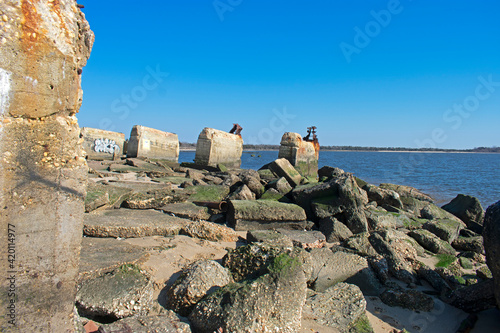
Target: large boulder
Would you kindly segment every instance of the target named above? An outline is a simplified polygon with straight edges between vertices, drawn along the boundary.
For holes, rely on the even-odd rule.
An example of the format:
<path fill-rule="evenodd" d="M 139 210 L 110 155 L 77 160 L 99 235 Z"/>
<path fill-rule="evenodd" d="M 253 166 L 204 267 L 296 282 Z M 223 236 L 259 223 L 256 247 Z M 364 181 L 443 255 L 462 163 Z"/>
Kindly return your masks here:
<path fill-rule="evenodd" d="M 189 317 L 193 329 L 201 333 L 210 333 L 218 331 L 229 332 L 297 332 L 301 325 L 302 311 L 306 297 L 306 279 L 299 260 L 286 254 L 281 254 L 273 259 L 265 274 L 256 279 L 238 283 L 231 283 L 202 299 L 194 308 Z"/>
<path fill-rule="evenodd" d="M 402 218 L 398 213 L 389 212 L 382 208 L 378 207 L 368 207 L 365 211 L 365 215 L 367 219 L 368 223 L 372 230 L 382 229 L 386 228 L 396 228 L 404 226 L 403 221 L 410 220 Z"/>
<path fill-rule="evenodd" d="M 445 219 L 443 220 L 434 220 L 426 222 L 423 226 L 423 228 L 431 232 L 446 242 L 451 243 L 459 236 L 460 232 L 464 227 L 464 225 L 458 221 L 454 220 Z"/>
<path fill-rule="evenodd" d="M 382 206 L 386 205 L 391 206 L 397 208 L 403 208 L 403 204 L 401 201 L 400 196 L 396 191 L 375 186 L 375 185 L 368 184 L 362 187 L 367 193 L 369 200 L 377 202 L 378 205 Z"/>
<path fill-rule="evenodd" d="M 76 305 L 80 313 L 89 318 L 98 317 L 105 317 L 114 320 L 131 316 L 147 314 L 152 305 L 153 295 L 153 285 L 151 277 L 134 265 L 124 265 L 119 268 L 111 272 L 84 281 L 80 284 L 76 299 Z"/>
<path fill-rule="evenodd" d="M 241 246 L 233 250 L 230 250 L 223 259 L 223 265 L 230 270 L 233 279 L 237 282 L 258 277 L 266 272 L 269 266 L 275 258 L 284 253 L 299 260 L 307 280 L 311 279 L 313 269 L 311 255 L 306 251 L 300 248 L 294 247 L 287 247 L 277 246 L 261 243 L 254 243 L 245 246 Z"/>
<path fill-rule="evenodd" d="M 368 225 L 363 208 L 368 201 L 367 193 L 358 186 L 354 177 L 350 174 L 343 174 L 338 177 L 334 178 L 327 182 L 310 186 L 306 185 L 295 188 L 292 192 L 294 202 L 304 208 L 309 217 L 318 220 L 332 216 L 336 218 L 348 226 L 353 233 L 368 231 Z"/>
<path fill-rule="evenodd" d="M 345 240 L 353 235 L 347 226 L 333 217 L 330 217 L 320 220 L 319 224 L 319 228 L 321 232 L 325 235 L 326 241 L 331 243 L 334 242 L 341 242 Z"/>
<path fill-rule="evenodd" d="M 252 192 L 246 184 L 242 184 L 234 191 L 229 195 L 227 199 L 230 200 L 255 200 L 256 198 L 255 194 Z"/>
<path fill-rule="evenodd" d="M 166 307 L 173 310 L 177 313 L 183 316 L 188 316 L 195 304 L 207 295 L 211 293 L 233 281 L 230 272 L 215 261 L 209 260 L 201 260 L 195 262 L 187 267 L 182 274 L 167 291 L 166 296 Z"/>
<path fill-rule="evenodd" d="M 238 231 L 242 231 L 288 227 L 299 229 L 304 229 L 307 224 L 305 211 L 300 206 L 269 200 L 231 200 L 229 204 L 227 215 L 227 220 L 229 225 Z"/>
<path fill-rule="evenodd" d="M 358 255 L 341 251 L 333 252 L 329 249 L 324 248 L 322 249 L 313 249 L 310 253 L 312 260 L 313 270 L 309 285 L 314 291 L 322 292 L 331 287 L 341 282 L 347 282 L 357 285 L 367 295 L 377 295 L 380 291 L 381 286 L 376 278 L 374 273 L 369 266 L 366 259 Z"/>
<path fill-rule="evenodd" d="M 413 198 L 420 200 L 429 202 L 433 202 L 433 200 L 429 195 L 425 194 L 417 189 L 409 186 L 391 184 L 387 183 L 383 183 L 385 184 L 380 184 L 379 188 L 390 190 L 397 192 L 400 196 L 400 197 Z"/>
<path fill-rule="evenodd" d="M 484 211 L 479 200 L 472 196 L 460 194 L 450 202 L 442 207 L 443 209 L 456 216 L 464 222 L 469 226 L 472 222 L 482 225 L 484 216 Z"/>
<path fill-rule="evenodd" d="M 492 272 L 495 284 L 495 293 L 498 304 L 500 308 L 500 201 L 490 206 L 487 210 L 484 222 L 484 244 L 488 266 Z"/>
<path fill-rule="evenodd" d="M 415 311 L 423 311 L 430 312 L 434 307 L 434 302 L 433 298 L 419 291 L 409 289 L 405 290 L 397 288 L 399 289 L 388 289 L 380 295 L 380 299 L 386 304 L 390 306 L 396 306 L 408 309 Z"/>
<path fill-rule="evenodd" d="M 411 265 L 406 260 L 403 254 L 398 251 L 395 247 L 391 245 L 390 241 L 386 240 L 383 236 L 377 233 L 372 233 L 369 238 L 369 240 L 375 250 L 382 256 L 386 258 L 390 273 L 395 277 L 400 280 L 407 283 L 416 283 L 415 273 Z"/>
<path fill-rule="evenodd" d="M 460 251 L 469 251 L 474 252 L 480 254 L 484 254 L 485 250 L 483 243 L 483 237 L 481 236 L 467 237 L 461 237 L 462 236 L 459 237 L 453 241 L 452 246 L 456 249 Z"/>
<path fill-rule="evenodd" d="M 444 241 L 429 231 L 427 230 L 414 230 L 408 234 L 415 239 L 418 243 L 426 249 L 434 253 L 439 254 L 446 254 L 455 255 L 455 249 L 448 243 Z"/>
<path fill-rule="evenodd" d="M 360 289 L 354 285 L 346 283 L 340 283 L 321 292 L 315 292 L 308 296 L 304 309 L 303 317 L 307 320 L 312 320 L 321 325 L 334 328 L 343 333 L 351 332 L 357 321 L 365 314 L 366 306 L 366 301 Z"/>

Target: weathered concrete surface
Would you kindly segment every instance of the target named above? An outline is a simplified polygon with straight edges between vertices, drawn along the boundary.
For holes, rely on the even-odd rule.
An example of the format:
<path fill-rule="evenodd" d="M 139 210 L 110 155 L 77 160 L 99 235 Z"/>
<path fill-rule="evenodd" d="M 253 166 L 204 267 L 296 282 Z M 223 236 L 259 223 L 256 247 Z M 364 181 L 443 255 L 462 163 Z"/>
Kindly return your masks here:
<path fill-rule="evenodd" d="M 298 186 L 300 184 L 302 177 L 300 173 L 295 169 L 287 159 L 284 158 L 280 158 L 269 164 L 269 169 L 280 177 L 284 177 L 291 186 L 294 187 Z"/>
<path fill-rule="evenodd" d="M 6 278 L 2 279 L 0 287 L 0 305 L 3 314 L 0 318 L 0 332 L 60 332 L 73 331 L 72 315 L 78 269 L 85 190 L 86 165 L 79 135 L 80 131 L 75 116 L 81 104 L 82 92 L 80 88 L 81 74 L 90 53 L 94 37 L 84 16 L 73 0 L 46 1 L 34 0 L 30 1 L 9 0 L 0 2 L 1 26 L 0 31 L 0 155 L 3 161 L 0 165 L 1 201 L 2 212 L 0 244 L 9 245 L 15 253 L 15 261 L 7 262 L 7 256 L 2 257 L 0 268 L 2 272 L 15 271 L 14 276 L 15 295 L 9 298 L 7 290 L 12 285 Z M 12 317 L 4 317 L 5 309 L 15 301 L 15 310 Z M 14 320 L 16 328 L 9 324 L 8 320 Z M 8 229 L 12 231 L 9 238 Z"/>
<path fill-rule="evenodd" d="M 319 144 L 316 148 L 314 142 L 304 141 L 299 133 L 287 132 L 282 137 L 278 157 L 279 158 L 286 158 L 303 177 L 318 177 L 318 172 Z"/>
<path fill-rule="evenodd" d="M 130 138 L 127 145 L 127 157 L 143 157 L 166 160 L 174 162 L 178 162 L 179 152 L 179 142 L 177 134 L 166 132 L 151 128 L 139 125 L 134 125 L 131 131 Z"/>
<path fill-rule="evenodd" d="M 234 200 L 229 203 L 227 215 L 228 224 L 237 231 L 260 230 L 284 227 L 295 225 L 295 229 L 304 229 L 306 222 L 306 215 L 304 210 L 299 206 L 292 204 L 283 203 L 270 200 L 258 200 L 254 201 L 242 200 Z"/>
<path fill-rule="evenodd" d="M 91 160 L 113 160 L 117 159 L 124 154 L 124 149 L 125 135 L 121 133 L 86 127 L 83 127 L 80 134 L 83 139 L 83 147 L 86 153 L 86 157 Z"/>
<path fill-rule="evenodd" d="M 85 214 L 84 221 L 83 233 L 88 236 L 95 237 L 108 237 L 133 238 L 149 236 L 169 236 L 179 234 L 183 227 L 187 225 L 190 221 L 153 210 L 132 210 L 123 208 L 116 210 L 110 210 L 104 211 L 99 214 Z"/>
<path fill-rule="evenodd" d="M 149 253 L 142 247 L 129 244 L 122 240 L 107 238 L 103 238 L 83 237 L 82 242 L 82 246 L 80 256 L 79 281 L 100 275 L 105 272 L 110 271 L 122 265 L 126 265 L 139 264 L 145 262 L 149 257 Z"/>
<path fill-rule="evenodd" d="M 239 136 L 222 131 L 210 128 L 204 128 L 198 138 L 195 159 L 196 164 L 215 167 L 221 163 L 227 167 L 239 167 L 241 164 L 241 157 L 243 149 L 243 139 Z"/>

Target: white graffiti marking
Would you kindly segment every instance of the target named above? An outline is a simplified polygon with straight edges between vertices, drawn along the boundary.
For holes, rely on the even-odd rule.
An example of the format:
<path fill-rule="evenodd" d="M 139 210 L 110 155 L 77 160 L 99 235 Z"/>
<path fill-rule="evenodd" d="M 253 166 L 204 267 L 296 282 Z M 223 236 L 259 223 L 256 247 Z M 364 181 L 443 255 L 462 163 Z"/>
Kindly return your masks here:
<path fill-rule="evenodd" d="M 120 151 L 120 147 L 116 144 L 114 140 L 104 139 L 96 139 L 94 142 L 94 151 L 99 153 L 100 152 L 112 154 L 117 153 Z"/>
<path fill-rule="evenodd" d="M 11 88 L 11 73 L 1 68 L 0 69 L 0 114 L 4 114 L 7 110 L 9 106 L 9 100 Z"/>

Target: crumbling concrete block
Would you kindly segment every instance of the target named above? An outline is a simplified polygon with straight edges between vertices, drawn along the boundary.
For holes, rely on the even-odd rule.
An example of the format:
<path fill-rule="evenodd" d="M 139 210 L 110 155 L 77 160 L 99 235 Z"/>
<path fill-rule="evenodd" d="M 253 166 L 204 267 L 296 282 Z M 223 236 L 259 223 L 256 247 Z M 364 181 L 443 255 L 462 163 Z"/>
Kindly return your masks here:
<path fill-rule="evenodd" d="M 174 162 L 178 162 L 179 152 L 179 142 L 177 134 L 166 132 L 151 128 L 139 125 L 134 125 L 131 131 L 130 138 L 127 145 L 127 157 L 145 157 L 153 159 L 160 159 Z"/>
<path fill-rule="evenodd" d="M 303 177 L 317 177 L 318 173 L 319 144 L 317 142 L 303 140 L 299 133 L 286 132 L 282 137 L 278 158 L 286 158 Z"/>
<path fill-rule="evenodd" d="M 0 33 L 0 154 L 2 158 L 0 165 L 0 201 L 2 209 L 0 224 L 0 243 L 5 250 L 0 269 L 5 275 L 0 282 L 1 332 L 73 332 L 75 328 L 72 320 L 79 261 L 87 170 L 79 127 L 75 116 L 81 104 L 82 93 L 80 87 L 82 69 L 85 65 L 94 41 L 94 36 L 84 16 L 74 0 L 45 1 L 34 0 L 30 1 L 0 1 L 0 15 L 3 23 Z"/>
<path fill-rule="evenodd" d="M 300 184 L 302 177 L 300 173 L 295 169 L 287 159 L 283 158 L 279 158 L 269 164 L 269 169 L 280 177 L 284 177 L 292 187 L 296 187 Z"/>
<path fill-rule="evenodd" d="M 86 127 L 81 128 L 81 136 L 83 139 L 83 147 L 86 152 L 87 159 L 92 160 L 115 160 L 124 154 L 125 135 L 121 133 Z"/>
<path fill-rule="evenodd" d="M 243 141 L 241 136 L 210 128 L 204 128 L 198 138 L 195 159 L 196 164 L 214 167 L 221 164 L 231 168 L 238 168 L 241 164 L 241 158 L 243 150 Z"/>

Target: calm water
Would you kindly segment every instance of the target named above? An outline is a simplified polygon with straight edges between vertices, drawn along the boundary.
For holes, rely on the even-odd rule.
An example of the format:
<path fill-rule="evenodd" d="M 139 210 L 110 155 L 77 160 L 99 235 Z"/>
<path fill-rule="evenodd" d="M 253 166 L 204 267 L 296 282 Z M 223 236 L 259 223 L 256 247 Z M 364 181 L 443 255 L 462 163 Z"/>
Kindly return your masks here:
<path fill-rule="evenodd" d="M 435 199 L 437 204 L 443 204 L 448 202 L 460 193 L 474 196 L 478 198 L 485 209 L 490 205 L 500 200 L 500 154 L 446 153 L 411 153 L 379 152 L 320 152 L 319 167 L 327 165 L 341 168 L 372 184 L 391 183 L 413 186 L 430 195 Z M 251 169 L 258 169 L 263 165 L 277 159 L 278 151 L 258 151 L 256 152 L 244 152 L 242 158 L 242 168 Z M 179 162 L 193 162 L 195 152 L 180 152 Z"/>

